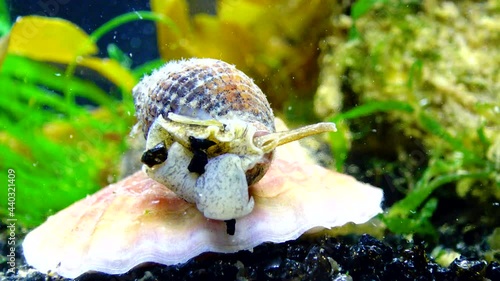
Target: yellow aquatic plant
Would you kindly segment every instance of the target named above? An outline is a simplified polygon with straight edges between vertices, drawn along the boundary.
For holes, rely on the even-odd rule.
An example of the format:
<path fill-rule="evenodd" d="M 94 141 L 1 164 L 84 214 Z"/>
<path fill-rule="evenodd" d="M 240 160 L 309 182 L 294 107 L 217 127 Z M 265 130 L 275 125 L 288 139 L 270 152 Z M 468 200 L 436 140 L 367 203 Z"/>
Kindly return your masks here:
<path fill-rule="evenodd" d="M 98 53 L 98 49 L 93 39 L 77 26 L 70 22 L 59 18 L 50 18 L 38 16 L 27 16 L 21 18 L 15 22 L 10 33 L 10 40 L 6 53 L 26 57 L 36 60 L 67 64 L 75 64 L 93 69 L 105 77 L 118 86 L 127 91 L 131 91 L 136 82 L 135 78 L 131 75 L 130 71 L 121 66 L 117 61 L 99 58 L 92 56 Z"/>
<path fill-rule="evenodd" d="M 325 0 L 276 1 L 264 0 L 242 0 L 216 1 L 216 14 L 201 13 L 191 16 L 189 6 L 185 0 L 151 0 L 151 6 L 153 11 L 171 18 L 181 31 L 177 34 L 167 27 L 158 24 L 158 41 L 161 57 L 166 60 L 193 57 L 209 57 L 223 60 L 233 64 L 253 78 L 261 86 L 275 108 L 281 106 L 287 99 L 312 95 L 316 84 L 318 69 L 319 42 L 328 25 L 328 18 L 336 6 L 335 1 Z"/>

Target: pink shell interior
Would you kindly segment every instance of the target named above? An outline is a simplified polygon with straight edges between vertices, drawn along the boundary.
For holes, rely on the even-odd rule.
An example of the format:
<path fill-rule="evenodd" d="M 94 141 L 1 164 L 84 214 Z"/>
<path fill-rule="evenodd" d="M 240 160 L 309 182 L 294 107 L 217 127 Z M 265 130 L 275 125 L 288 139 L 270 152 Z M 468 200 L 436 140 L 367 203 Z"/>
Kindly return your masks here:
<path fill-rule="evenodd" d="M 150 179 L 141 171 L 105 188 L 50 217 L 46 222 L 28 234 L 23 243 L 24 253 L 28 263 L 43 272 L 54 271 L 65 277 L 74 278 L 88 271 L 99 271 L 111 274 L 123 273 L 144 262 L 153 262 L 169 265 L 185 262 L 201 253 L 210 251 L 227 253 L 252 248 L 264 242 L 281 242 L 297 238 L 305 232 L 316 227 L 329 228 L 342 225 L 348 222 L 364 223 L 381 211 L 382 190 L 359 182 L 349 176 L 331 171 L 311 163 L 297 143 L 291 143 L 277 149 L 276 157 L 268 172 L 260 182 L 251 187 L 250 191 L 256 202 L 254 211 L 247 216 L 237 220 L 235 236 L 227 235 L 225 222 L 207 219 L 191 204 L 185 202 L 164 186 Z"/>

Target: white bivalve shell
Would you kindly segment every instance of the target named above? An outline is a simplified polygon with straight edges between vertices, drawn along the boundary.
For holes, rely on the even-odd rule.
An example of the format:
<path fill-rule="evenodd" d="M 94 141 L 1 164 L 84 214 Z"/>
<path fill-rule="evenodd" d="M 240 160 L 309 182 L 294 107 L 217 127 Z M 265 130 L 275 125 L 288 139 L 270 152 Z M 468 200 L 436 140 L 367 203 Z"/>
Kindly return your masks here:
<path fill-rule="evenodd" d="M 261 179 L 269 167 L 275 148 L 279 145 L 311 135 L 327 131 L 335 131 L 335 125 L 331 123 L 321 123 L 285 132 L 275 132 L 273 113 L 265 96 L 250 78 L 233 66 L 219 60 L 211 59 L 191 59 L 170 62 L 149 76 L 144 77 L 133 91 L 138 121 L 136 129 L 142 131 L 146 140 L 146 147 L 142 159 L 144 169 L 148 176 L 166 186 L 186 201 L 196 204 L 197 208 L 208 218 L 228 221 L 245 216 L 253 210 L 254 202 L 248 191 L 248 187 Z"/>

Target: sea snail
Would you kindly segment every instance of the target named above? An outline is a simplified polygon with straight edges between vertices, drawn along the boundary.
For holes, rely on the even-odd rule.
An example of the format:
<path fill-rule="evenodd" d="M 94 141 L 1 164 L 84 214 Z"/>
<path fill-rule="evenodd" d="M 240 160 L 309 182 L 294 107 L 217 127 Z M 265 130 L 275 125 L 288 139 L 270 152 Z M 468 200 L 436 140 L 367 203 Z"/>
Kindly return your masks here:
<path fill-rule="evenodd" d="M 143 79 L 133 90 L 137 119 L 136 130 L 141 130 L 146 140 L 145 151 L 142 156 L 143 168 L 149 177 L 163 184 L 185 200 L 195 204 L 206 218 L 230 222 L 244 216 L 250 213 L 254 206 L 254 199 L 249 195 L 248 187 L 262 178 L 271 163 L 274 149 L 278 146 L 311 135 L 335 130 L 334 123 L 320 123 L 284 132 L 275 132 L 273 113 L 265 96 L 253 80 L 230 64 L 214 59 L 190 59 L 170 62 Z"/>

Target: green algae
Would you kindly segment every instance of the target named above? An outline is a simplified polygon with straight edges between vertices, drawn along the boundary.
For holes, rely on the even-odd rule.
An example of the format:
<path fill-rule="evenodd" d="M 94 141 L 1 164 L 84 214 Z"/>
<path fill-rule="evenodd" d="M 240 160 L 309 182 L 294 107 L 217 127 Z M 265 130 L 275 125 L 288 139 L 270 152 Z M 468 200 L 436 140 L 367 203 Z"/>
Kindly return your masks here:
<path fill-rule="evenodd" d="M 455 196 L 481 202 L 494 202 L 500 200 L 500 164 L 499 160 L 500 124 L 500 54 L 497 49 L 500 42 L 498 23 L 498 1 L 461 1 L 456 3 L 435 1 L 393 1 L 358 1 L 353 5 L 351 16 L 341 15 L 333 17 L 332 22 L 335 30 L 323 46 L 322 72 L 315 102 L 317 114 L 345 124 L 340 127 L 346 137 L 339 142 L 338 137 L 332 138 L 337 170 L 343 169 L 345 159 L 351 151 L 352 133 L 349 124 L 363 116 L 359 109 L 382 103 L 389 103 L 384 115 L 373 113 L 392 133 L 399 159 L 408 159 L 415 151 L 425 155 L 427 159 L 420 159 L 416 172 L 409 172 L 411 179 L 407 179 L 406 197 L 392 206 L 382 218 L 391 231 L 398 233 L 418 233 L 435 236 L 437 230 L 430 222 L 440 199 Z M 391 103 L 401 103 L 413 110 L 401 110 L 396 106 L 390 107 Z M 408 145 L 408 140 L 420 143 L 422 147 L 417 149 Z M 447 186 L 447 192 L 436 193 L 436 189 Z M 490 218 L 489 222 L 494 224 L 495 218 Z"/>

